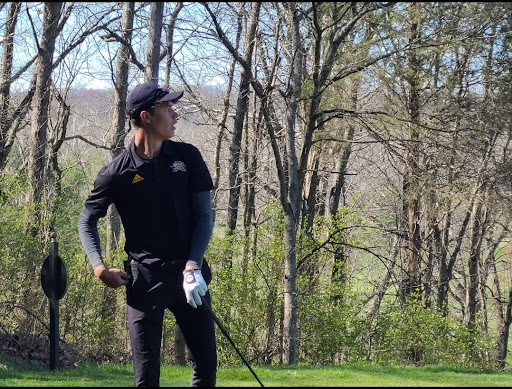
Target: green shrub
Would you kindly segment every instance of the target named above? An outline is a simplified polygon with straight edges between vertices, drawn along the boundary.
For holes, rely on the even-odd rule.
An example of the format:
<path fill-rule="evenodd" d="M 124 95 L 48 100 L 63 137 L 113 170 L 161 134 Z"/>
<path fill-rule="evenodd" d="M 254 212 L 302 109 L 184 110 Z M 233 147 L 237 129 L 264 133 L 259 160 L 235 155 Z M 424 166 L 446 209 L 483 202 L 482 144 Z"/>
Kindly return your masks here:
<path fill-rule="evenodd" d="M 491 356 L 493 347 L 489 336 L 479 332 L 471 333 L 465 325 L 448 316 L 444 316 L 433 308 L 421 306 L 420 302 L 412 301 L 404 305 L 393 305 L 386 311 L 378 314 L 376 320 L 376 327 L 373 337 L 371 355 L 372 362 L 422 365 L 443 364 L 483 368 L 492 366 L 492 361 L 485 356 Z"/>

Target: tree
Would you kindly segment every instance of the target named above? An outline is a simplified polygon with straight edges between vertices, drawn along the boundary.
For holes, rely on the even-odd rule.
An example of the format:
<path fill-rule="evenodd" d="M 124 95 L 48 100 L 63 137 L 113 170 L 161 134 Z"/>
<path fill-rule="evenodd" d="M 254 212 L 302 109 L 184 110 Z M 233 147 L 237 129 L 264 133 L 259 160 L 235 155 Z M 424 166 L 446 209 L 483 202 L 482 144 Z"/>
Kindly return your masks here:
<path fill-rule="evenodd" d="M 12 107 L 12 102 L 10 96 L 10 88 L 13 82 L 17 80 L 32 64 L 36 60 L 37 55 L 28 60 L 14 75 L 12 74 L 13 66 L 13 54 L 15 50 L 14 41 L 16 26 L 21 7 L 22 2 L 10 2 L 9 6 L 5 28 L 5 33 L 2 42 L 3 47 L 0 77 L 0 172 L 5 166 L 9 153 L 14 142 L 15 136 L 22 126 L 24 118 L 28 111 L 34 91 L 34 87 L 31 87 L 24 98 L 17 107 Z M 30 85 L 34 85 L 33 81 Z"/>
<path fill-rule="evenodd" d="M 274 102 L 268 88 L 274 88 L 270 79 L 265 88 L 255 75 L 249 63 L 236 51 L 224 32 L 214 13 L 206 6 L 212 18 L 219 39 L 250 76 L 251 84 L 257 96 L 261 99 L 266 124 L 274 154 L 280 190 L 280 201 L 285 214 L 285 248 L 284 285 L 283 362 L 292 364 L 296 363 L 297 351 L 297 340 L 296 261 L 296 244 L 298 224 L 300 220 L 301 196 L 307 163 L 319 114 L 319 109 L 324 89 L 332 82 L 329 78 L 336 52 L 347 36 L 361 18 L 368 13 L 380 8 L 377 4 L 363 5 L 350 15 L 346 23 L 342 22 L 344 6 L 337 7 L 329 3 L 328 7 L 334 7 L 333 19 L 335 22 L 329 31 L 330 36 L 326 41 L 330 43 L 325 50 L 324 58 L 320 59 L 324 49 L 318 45 L 314 56 L 316 63 L 311 64 L 313 84 L 313 90 L 309 96 L 307 113 L 300 158 L 296 154 L 296 127 L 299 103 L 302 91 L 302 59 L 303 51 L 300 24 L 305 11 L 295 3 L 286 3 L 285 8 L 286 24 L 289 34 L 286 42 L 288 53 L 287 58 L 288 72 L 283 93 L 287 108 L 285 124 L 281 125 L 275 118 Z M 276 135 L 282 128 L 287 137 L 283 150 L 279 147 Z M 350 69 L 342 75 L 348 75 L 358 70 Z M 321 5 L 314 5 L 312 9 L 313 13 Z M 377 61 L 373 58 L 368 61 L 368 65 Z M 338 73 L 333 80 L 342 78 Z M 323 41 L 318 37 L 318 42 Z"/>
<path fill-rule="evenodd" d="M 53 58 L 57 40 L 76 5 L 71 3 L 63 12 L 63 4 L 50 2 L 43 5 L 43 20 L 41 40 L 35 42 L 38 52 L 34 67 L 32 83 L 34 94 L 31 116 L 31 127 L 30 148 L 28 164 L 28 174 L 31 190 L 27 199 L 34 204 L 34 217 L 30 224 L 31 233 L 34 237 L 40 232 L 41 214 L 41 202 L 43 194 L 45 179 L 45 168 L 48 158 L 46 151 L 49 109 L 50 87 L 52 79 L 52 73 L 73 49 L 77 47 L 90 35 L 108 26 L 116 17 L 105 20 L 101 17 L 96 17 L 89 25 L 87 20 L 75 32 L 70 42 L 66 42 L 65 46 L 60 52 L 57 58 Z M 37 34 L 29 12 L 29 17 L 34 34 Z M 110 9 L 99 12 L 107 16 Z M 30 90 L 27 96 L 31 95 Z"/>
<path fill-rule="evenodd" d="M 30 200 L 35 204 L 35 219 L 32 223 L 31 230 L 32 235 L 36 236 L 39 231 L 41 200 L 43 192 L 45 164 L 45 157 L 47 137 L 48 109 L 50 94 L 51 77 L 53 66 L 53 58 L 56 39 L 63 27 L 64 23 L 59 21 L 64 3 L 44 2 L 43 31 L 41 37 L 41 41 L 37 42 L 38 50 L 38 57 L 35 63 L 34 73 L 38 75 L 36 78 L 31 120 L 31 138 L 29 164 L 29 181 L 32 185 L 32 189 L 30 195 Z"/>
<path fill-rule="evenodd" d="M 120 45 L 115 74 L 113 117 L 112 122 L 113 132 L 110 143 L 111 155 L 112 159 L 121 154 L 124 149 L 125 140 L 127 132 L 126 127 L 126 99 L 128 91 L 128 83 L 130 56 L 129 46 L 131 42 L 133 31 L 133 24 L 135 8 L 133 2 L 125 2 L 123 5 L 123 10 L 120 35 L 127 45 Z M 119 215 L 113 203 L 108 209 L 107 218 L 107 231 L 105 252 L 107 261 L 112 262 L 115 254 L 119 248 L 119 242 L 121 230 L 121 223 Z M 104 304 L 102 312 L 103 318 L 107 319 L 114 316 L 116 312 L 117 301 L 115 291 L 104 285 Z"/>
<path fill-rule="evenodd" d="M 229 169 L 229 190 L 227 230 L 228 234 L 232 234 L 236 227 L 238 211 L 238 204 L 240 195 L 241 179 L 239 175 L 242 136 L 245 119 L 247 115 L 250 90 L 250 75 L 243 69 L 242 69 L 234 121 L 232 137 L 230 146 Z M 252 3 L 247 30 L 245 36 L 243 60 L 250 69 L 252 66 L 252 58 L 254 54 L 254 49 L 255 39 L 259 18 L 261 3 Z"/>
<path fill-rule="evenodd" d="M 163 18 L 164 2 L 151 2 L 150 11 L 150 16 L 149 33 L 147 42 L 148 46 L 147 51 L 147 64 L 145 70 L 145 81 L 152 81 L 159 82 L 159 77 L 158 77 L 161 58 L 160 57 L 161 34 L 163 23 Z"/>

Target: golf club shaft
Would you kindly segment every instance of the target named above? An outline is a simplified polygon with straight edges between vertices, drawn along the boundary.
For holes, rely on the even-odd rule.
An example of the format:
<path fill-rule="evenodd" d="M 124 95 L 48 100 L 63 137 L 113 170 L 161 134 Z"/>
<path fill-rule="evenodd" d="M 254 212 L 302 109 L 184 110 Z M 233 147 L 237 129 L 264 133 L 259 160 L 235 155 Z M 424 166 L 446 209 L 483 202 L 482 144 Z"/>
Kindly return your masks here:
<path fill-rule="evenodd" d="M 265 387 L 254 371 L 251 367 L 246 359 L 236 346 L 226 329 L 223 326 L 213 311 L 211 307 L 202 295 L 201 298 L 203 304 L 214 320 L 223 334 L 229 341 L 233 347 L 237 352 L 243 361 L 249 369 L 253 375 L 262 387 Z"/>

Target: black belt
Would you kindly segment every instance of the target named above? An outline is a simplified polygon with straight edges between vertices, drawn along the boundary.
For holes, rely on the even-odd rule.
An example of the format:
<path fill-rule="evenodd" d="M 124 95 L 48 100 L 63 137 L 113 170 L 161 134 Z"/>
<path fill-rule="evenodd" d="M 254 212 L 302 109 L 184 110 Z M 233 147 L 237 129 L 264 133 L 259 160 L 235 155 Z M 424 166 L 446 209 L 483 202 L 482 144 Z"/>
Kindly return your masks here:
<path fill-rule="evenodd" d="M 171 265 L 182 265 L 186 264 L 187 260 L 188 259 L 171 259 L 160 257 L 149 257 L 152 258 L 156 258 L 157 260 L 161 260 L 162 262 L 163 263 Z M 129 259 L 139 263 L 142 263 L 150 265 L 151 263 L 144 262 L 145 259 L 148 259 L 148 257 L 141 259 L 134 258 L 134 257 L 130 255 Z M 155 261 L 156 264 L 159 261 Z"/>

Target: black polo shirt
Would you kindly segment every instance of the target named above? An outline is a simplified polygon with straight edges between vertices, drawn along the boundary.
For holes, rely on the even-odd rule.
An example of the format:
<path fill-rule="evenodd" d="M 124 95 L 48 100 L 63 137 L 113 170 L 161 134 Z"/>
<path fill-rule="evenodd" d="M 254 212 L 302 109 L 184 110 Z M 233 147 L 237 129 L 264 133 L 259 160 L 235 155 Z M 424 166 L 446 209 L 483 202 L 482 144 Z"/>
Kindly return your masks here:
<path fill-rule="evenodd" d="M 99 218 L 105 216 L 108 206 L 114 202 L 122 221 L 126 237 L 125 250 L 132 258 L 140 261 L 147 258 L 187 259 L 194 225 L 192 213 L 192 193 L 213 190 L 213 183 L 207 167 L 198 149 L 191 144 L 168 140 L 164 141 L 159 155 L 153 159 L 144 159 L 136 154 L 133 139 L 127 149 L 100 170 L 95 180 L 93 189 L 85 204 L 91 213 Z"/>

